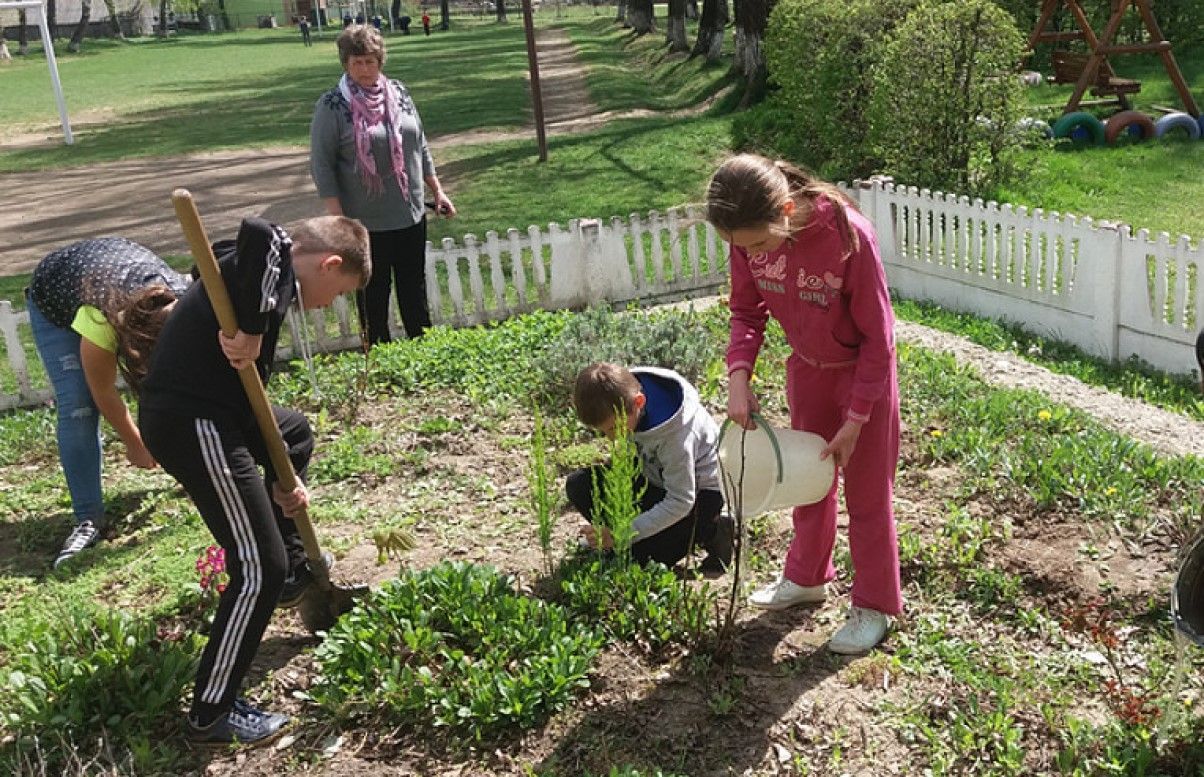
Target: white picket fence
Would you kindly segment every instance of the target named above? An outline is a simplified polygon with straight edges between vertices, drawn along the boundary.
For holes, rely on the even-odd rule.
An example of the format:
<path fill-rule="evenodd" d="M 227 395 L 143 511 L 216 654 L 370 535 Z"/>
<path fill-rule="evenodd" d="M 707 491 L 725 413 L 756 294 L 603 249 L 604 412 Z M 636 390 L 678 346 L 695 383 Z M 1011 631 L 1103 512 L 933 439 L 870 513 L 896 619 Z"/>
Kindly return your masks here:
<path fill-rule="evenodd" d="M 1129 227 L 877 182 L 858 182 L 846 190 L 876 226 L 889 283 L 900 297 L 931 301 L 947 308 L 1015 322 L 1038 334 L 1074 344 L 1090 354 L 1116 361 L 1136 356 L 1162 370 L 1184 374 L 1192 368 L 1191 345 L 1204 316 L 1204 291 L 1199 280 L 1204 249 L 1184 238 L 1130 232 Z M 427 246 L 427 290 L 433 323 L 460 327 L 496 321 L 536 309 L 579 309 L 598 302 L 647 304 L 714 293 L 728 282 L 726 247 L 696 209 L 690 207 L 602 221 L 589 219 L 505 232 Z M 8 370 L 0 366 L 0 409 L 39 404 L 50 397 L 29 336 L 27 315 L 0 300 L 0 323 Z M 309 312 L 312 349 L 324 352 L 360 347 L 353 306 L 341 298 L 330 310 Z M 288 359 L 297 354 L 297 324 L 291 320 L 278 355 Z"/>

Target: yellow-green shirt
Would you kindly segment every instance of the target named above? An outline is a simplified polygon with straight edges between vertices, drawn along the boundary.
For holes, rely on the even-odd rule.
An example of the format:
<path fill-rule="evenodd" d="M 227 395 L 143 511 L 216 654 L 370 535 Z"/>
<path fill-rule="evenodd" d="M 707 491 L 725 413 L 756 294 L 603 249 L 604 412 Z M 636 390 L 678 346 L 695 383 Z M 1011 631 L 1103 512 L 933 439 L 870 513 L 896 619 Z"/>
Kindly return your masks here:
<path fill-rule="evenodd" d="M 117 333 L 98 308 L 88 305 L 81 305 L 78 309 L 71 325 L 71 329 L 100 348 L 115 354 L 117 350 Z"/>

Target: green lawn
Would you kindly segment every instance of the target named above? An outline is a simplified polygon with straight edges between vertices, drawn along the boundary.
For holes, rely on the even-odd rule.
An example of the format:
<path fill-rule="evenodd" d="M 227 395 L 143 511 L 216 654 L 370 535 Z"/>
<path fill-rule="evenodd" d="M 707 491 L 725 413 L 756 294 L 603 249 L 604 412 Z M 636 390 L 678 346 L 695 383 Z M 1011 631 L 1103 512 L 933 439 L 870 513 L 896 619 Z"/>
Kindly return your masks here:
<path fill-rule="evenodd" d="M 997 200 L 1128 223 L 1134 227 L 1187 235 L 1197 239 L 1204 237 L 1204 211 L 1198 205 L 1203 190 L 1200 173 L 1204 158 L 1204 143 L 1180 140 L 1142 142 L 1111 147 L 1087 147 L 1064 144 L 1045 146 L 1031 153 L 1031 167 L 1021 180 L 997 193 Z M 1183 108 L 1159 58 L 1152 56 L 1118 57 L 1113 65 L 1120 75 L 1141 80 L 1143 89 L 1134 98 L 1135 107 L 1154 116 L 1162 115 L 1152 106 Z M 1074 87 L 1045 85 L 1025 91 L 1032 115 L 1051 121 L 1057 118 Z M 1204 50 L 1175 51 L 1177 60 L 1198 104 L 1204 106 Z M 1103 119 L 1115 112 L 1115 107 L 1089 107 Z"/>
<path fill-rule="evenodd" d="M 183 35 L 167 40 L 140 38 L 125 43 L 91 40 L 82 55 L 60 54 L 59 62 L 66 98 L 77 133 L 75 146 L 10 147 L 0 152 L 0 172 L 86 164 L 135 157 L 175 155 L 226 148 L 307 144 L 313 106 L 321 93 L 337 83 L 341 70 L 330 32 L 306 49 L 290 30 L 256 30 L 217 35 Z M 386 73 L 405 82 L 412 91 L 429 136 L 474 129 L 520 127 L 527 119 L 526 56 L 521 25 L 462 21 L 453 32 L 434 36 L 391 36 Z M 55 133 L 58 121 L 44 60 L 32 57 L 13 65 L 0 84 L 0 102 L 5 106 L 0 142 L 32 129 Z"/>

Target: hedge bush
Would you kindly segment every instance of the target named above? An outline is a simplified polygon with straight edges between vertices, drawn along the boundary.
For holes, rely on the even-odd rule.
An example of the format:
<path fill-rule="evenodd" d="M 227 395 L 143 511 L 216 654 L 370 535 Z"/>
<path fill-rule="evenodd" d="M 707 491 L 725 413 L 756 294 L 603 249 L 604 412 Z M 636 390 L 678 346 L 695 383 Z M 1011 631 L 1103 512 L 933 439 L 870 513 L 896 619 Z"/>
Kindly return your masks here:
<path fill-rule="evenodd" d="M 781 88 L 770 99 L 783 107 L 792 122 L 791 139 L 779 145 L 798 152 L 798 157 L 794 159 L 830 180 L 859 178 L 877 170 L 876 160 L 868 144 L 866 111 L 873 89 L 872 71 L 879 59 L 882 42 L 920 0 L 781 0 L 772 12 L 766 38 L 765 50 L 770 80 Z"/>
<path fill-rule="evenodd" d="M 1014 74 L 1025 43 L 1012 17 L 989 0 L 967 0 L 957 3 L 929 3 L 916 9 L 891 33 L 873 70 L 874 93 L 869 112 L 872 145 L 892 175 L 907 184 L 962 193 L 981 193 L 1013 178 L 1019 150 L 1026 138 L 1014 128 L 1019 116 L 1022 86 Z"/>

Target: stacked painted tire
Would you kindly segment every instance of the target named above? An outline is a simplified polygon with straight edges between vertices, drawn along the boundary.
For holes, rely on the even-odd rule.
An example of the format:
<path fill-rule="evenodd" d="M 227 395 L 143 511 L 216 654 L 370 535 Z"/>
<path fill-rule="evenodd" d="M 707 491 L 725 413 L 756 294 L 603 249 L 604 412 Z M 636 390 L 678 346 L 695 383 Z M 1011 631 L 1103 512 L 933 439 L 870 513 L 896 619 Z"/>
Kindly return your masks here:
<path fill-rule="evenodd" d="M 1105 124 L 1105 140 L 1107 144 L 1114 145 L 1126 133 L 1142 140 L 1146 140 L 1156 137 L 1156 126 L 1154 121 L 1147 115 L 1139 111 L 1127 110 L 1118 113 L 1110 117 Z"/>
<path fill-rule="evenodd" d="M 1155 138 L 1163 138 L 1169 133 L 1181 130 L 1186 134 L 1187 139 L 1198 140 L 1201 136 L 1201 123 L 1195 118 L 1185 112 L 1173 112 L 1160 117 L 1155 123 Z"/>
<path fill-rule="evenodd" d="M 1105 128 L 1103 123 L 1092 114 L 1081 111 L 1063 114 L 1053 125 L 1053 135 L 1055 139 L 1071 139 L 1077 141 L 1089 140 L 1093 145 L 1102 145 L 1105 141 Z"/>
<path fill-rule="evenodd" d="M 1064 114 L 1051 126 L 1054 139 L 1068 139 L 1078 142 L 1088 142 L 1094 145 L 1114 145 L 1124 138 L 1133 137 L 1139 140 L 1160 139 L 1177 134 L 1194 141 L 1204 136 L 1204 115 L 1199 120 L 1184 112 L 1171 112 L 1155 120 L 1140 111 L 1128 110 L 1113 115 L 1104 123 L 1090 113 L 1080 111 Z"/>

